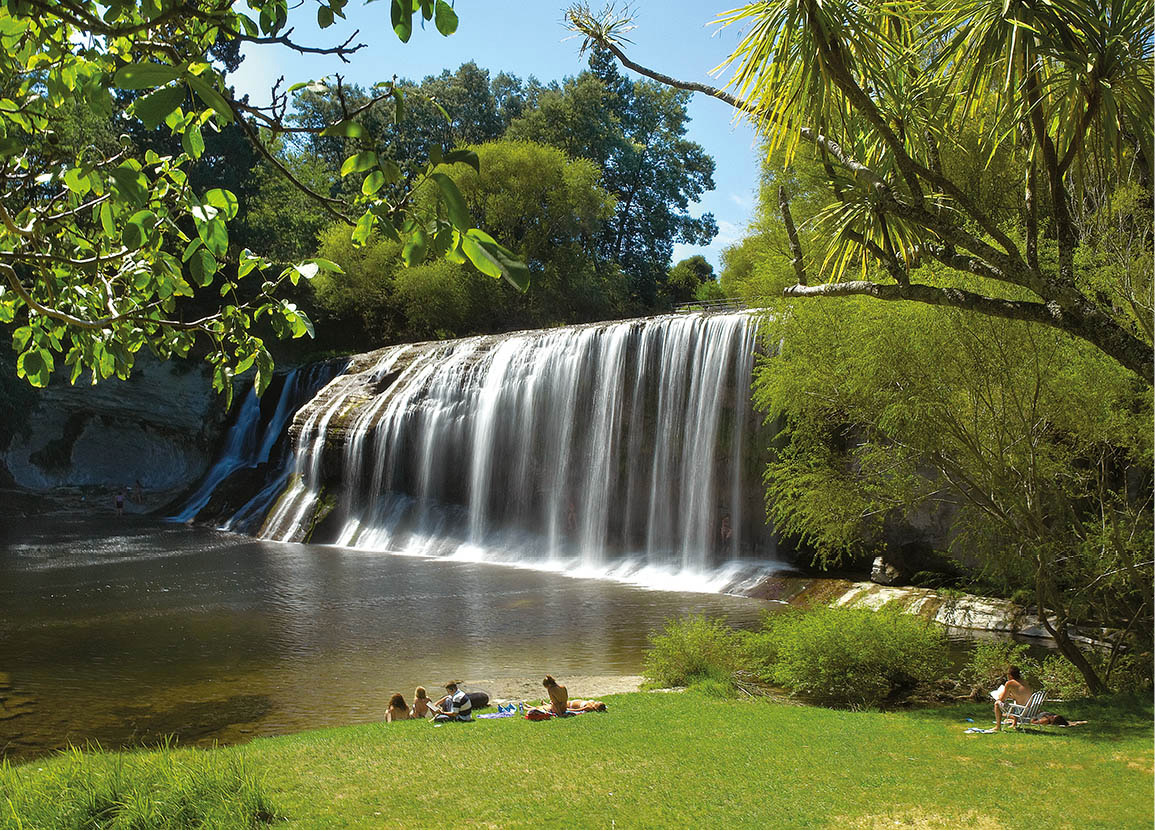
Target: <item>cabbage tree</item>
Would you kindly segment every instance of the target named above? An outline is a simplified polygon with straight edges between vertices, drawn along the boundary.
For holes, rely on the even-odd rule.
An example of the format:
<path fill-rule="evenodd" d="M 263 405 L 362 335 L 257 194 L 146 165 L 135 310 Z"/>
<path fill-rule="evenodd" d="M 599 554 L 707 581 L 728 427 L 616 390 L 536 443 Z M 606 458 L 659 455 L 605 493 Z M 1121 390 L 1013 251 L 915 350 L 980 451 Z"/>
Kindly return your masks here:
<path fill-rule="evenodd" d="M 831 200 L 820 218 L 827 242 L 816 274 L 800 270 L 785 296 L 801 298 L 859 295 L 932 304 L 1055 327 L 1091 343 L 1151 385 L 1152 378 L 1151 269 L 1136 272 L 1126 260 L 1086 267 L 1079 248 L 1103 248 L 1092 218 L 1112 213 L 1114 196 L 1131 185 L 1150 192 L 1154 41 L 1150 2 L 1137 0 L 772 0 L 748 4 L 719 16 L 719 24 L 745 26 L 745 37 L 724 66 L 733 72 L 728 89 L 679 80 L 633 62 L 625 52 L 632 23 L 627 12 L 576 5 L 566 13 L 569 26 L 584 38 L 581 48 L 605 47 L 630 69 L 674 86 L 718 97 L 754 122 L 772 149 L 784 149 L 787 162 L 802 142 L 811 146 L 823 162 Z M 1024 160 L 1017 222 L 1000 222 L 941 164 L 945 147 L 977 124 L 989 157 L 1018 153 Z M 1127 219 L 1141 231 L 1140 256 L 1151 250 L 1150 214 Z M 944 266 L 961 276 L 954 282 L 925 277 Z"/>

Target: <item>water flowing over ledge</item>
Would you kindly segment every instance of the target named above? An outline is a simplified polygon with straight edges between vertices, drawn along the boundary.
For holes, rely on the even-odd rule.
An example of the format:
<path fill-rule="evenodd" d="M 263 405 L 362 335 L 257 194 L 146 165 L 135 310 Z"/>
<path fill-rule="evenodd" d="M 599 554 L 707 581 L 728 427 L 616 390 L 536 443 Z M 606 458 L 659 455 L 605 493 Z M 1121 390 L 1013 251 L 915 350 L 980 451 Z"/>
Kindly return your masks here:
<path fill-rule="evenodd" d="M 328 543 L 356 549 L 507 564 L 680 590 L 733 591 L 779 569 L 776 535 L 765 523 L 759 475 L 766 430 L 749 402 L 757 322 L 747 313 L 681 315 L 391 347 L 358 357 L 297 412 L 290 428 L 294 449 L 290 473 L 270 482 L 224 525 L 234 528 L 256 527 L 252 502 L 261 501 L 260 536 L 274 540 Z"/>

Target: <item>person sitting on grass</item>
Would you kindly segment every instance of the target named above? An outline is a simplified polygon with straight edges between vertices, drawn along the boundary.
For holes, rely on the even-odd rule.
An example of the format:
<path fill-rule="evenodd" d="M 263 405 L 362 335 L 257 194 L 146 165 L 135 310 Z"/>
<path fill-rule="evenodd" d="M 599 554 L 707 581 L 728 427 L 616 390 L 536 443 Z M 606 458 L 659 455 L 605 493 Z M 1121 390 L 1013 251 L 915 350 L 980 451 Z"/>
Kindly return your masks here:
<path fill-rule="evenodd" d="M 431 709 L 432 701 L 427 697 L 426 689 L 422 686 L 418 686 L 415 691 L 414 699 L 414 703 L 410 713 L 411 718 L 417 718 L 424 719 L 429 717 L 432 713 Z"/>
<path fill-rule="evenodd" d="M 1008 669 L 1008 677 L 1006 682 L 995 696 L 994 708 L 996 731 L 1001 730 L 1003 717 L 1003 705 L 1009 698 L 1018 705 L 1025 706 L 1029 701 L 1033 691 L 1022 680 L 1020 668 L 1012 664 Z M 1017 727 L 1018 717 L 1011 714 L 1012 726 Z"/>
<path fill-rule="evenodd" d="M 460 681 L 451 681 L 446 683 L 445 687 L 447 694 L 435 703 L 432 708 L 436 714 L 434 718 L 435 722 L 461 721 L 465 722 L 472 721 L 472 702 L 469 696 L 458 688 Z"/>
<path fill-rule="evenodd" d="M 567 716 L 568 692 L 566 687 L 559 684 L 550 674 L 543 679 L 543 685 L 549 694 L 549 704 L 547 708 L 544 701 L 540 707 L 530 707 L 527 711 L 527 718 L 534 720 L 544 720 L 552 716 Z"/>
<path fill-rule="evenodd" d="M 547 675 L 543 680 L 543 684 L 549 696 L 550 704 L 549 709 L 556 715 L 565 716 L 568 702 L 568 691 L 566 687 L 557 683 L 552 675 Z"/>
<path fill-rule="evenodd" d="M 385 717 L 386 723 L 402 720 L 406 720 L 410 718 L 410 714 L 403 697 L 401 693 L 395 693 L 391 696 Z"/>

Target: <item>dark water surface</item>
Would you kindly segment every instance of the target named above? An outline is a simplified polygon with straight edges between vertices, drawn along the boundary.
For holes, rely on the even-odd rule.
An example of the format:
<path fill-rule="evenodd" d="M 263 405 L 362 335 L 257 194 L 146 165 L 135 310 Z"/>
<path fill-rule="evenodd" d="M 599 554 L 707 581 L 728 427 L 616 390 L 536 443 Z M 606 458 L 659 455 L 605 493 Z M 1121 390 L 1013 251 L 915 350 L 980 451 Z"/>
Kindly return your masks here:
<path fill-rule="evenodd" d="M 701 611 L 741 626 L 755 626 L 765 603 L 726 595 L 645 590 L 617 583 L 490 565 L 414 558 L 318 546 L 271 543 L 209 530 L 127 517 L 121 522 L 35 520 L 0 536 L 0 752 L 12 759 L 26 758 L 66 744 L 97 741 L 107 748 L 157 740 L 172 733 L 185 743 L 205 744 L 380 719 L 391 691 L 402 691 L 408 701 L 417 683 L 436 688 L 451 676 L 465 680 L 539 678 L 546 672 L 560 676 L 640 674 L 647 634 L 672 616 Z"/>

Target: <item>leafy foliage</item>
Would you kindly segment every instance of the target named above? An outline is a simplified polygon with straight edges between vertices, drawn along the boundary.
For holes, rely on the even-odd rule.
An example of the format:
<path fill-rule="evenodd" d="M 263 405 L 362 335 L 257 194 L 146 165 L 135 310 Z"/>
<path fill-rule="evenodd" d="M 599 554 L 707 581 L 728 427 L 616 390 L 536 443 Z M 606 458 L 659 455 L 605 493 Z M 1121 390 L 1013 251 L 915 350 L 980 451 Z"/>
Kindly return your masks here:
<path fill-rule="evenodd" d="M 594 14 L 581 2 L 567 10 L 568 25 L 583 37 L 583 48 L 607 50 L 626 66 L 676 88 L 699 91 L 721 99 L 752 120 L 786 164 L 806 145 L 822 165 L 827 204 L 814 216 L 826 233 L 812 240 L 817 268 L 806 265 L 807 253 L 791 240 L 791 258 L 798 270 L 784 294 L 795 297 L 863 296 L 960 308 L 990 316 L 1041 323 L 1088 341 L 1151 385 L 1152 367 L 1149 285 L 1141 270 L 1116 277 L 1112 292 L 1092 289 L 1093 276 L 1075 252 L 1095 237 L 1078 213 L 1109 211 L 1111 197 L 1133 181 L 1150 194 L 1155 35 L 1145 0 L 1096 0 L 1086 3 L 1051 3 L 1044 0 L 927 2 L 775 0 L 749 4 L 721 14 L 718 22 L 745 27 L 743 39 L 728 62 L 735 70 L 727 92 L 704 84 L 674 79 L 630 61 L 624 50 L 630 11 Z M 977 198 L 966 176 L 976 167 L 945 164 L 955 143 L 977 138 L 973 160 L 1013 159 L 1020 172 L 1017 197 Z M 1133 253 L 1151 249 L 1149 221 L 1133 223 Z M 779 194 L 784 221 L 789 211 L 789 194 Z M 959 276 L 944 282 L 943 265 Z"/>
<path fill-rule="evenodd" d="M 613 219 L 605 224 L 595 242 L 602 257 L 620 265 L 630 282 L 630 292 L 639 311 L 653 308 L 665 279 L 674 243 L 707 244 L 718 232 L 712 214 L 694 217 L 687 208 L 713 186 L 714 160 L 697 144 L 685 139 L 688 95 L 650 82 L 628 80 L 619 73 L 608 53 L 596 52 L 591 57 L 590 70 L 566 82 L 562 88 L 541 93 L 536 107 L 510 125 L 509 136 L 554 145 L 574 156 L 592 160 L 603 172 L 602 186 L 617 198 Z"/>
<path fill-rule="evenodd" d="M 821 607 L 805 611 L 766 616 L 770 649 L 773 656 L 770 675 L 774 682 L 798 694 L 814 700 L 854 707 L 876 705 L 898 690 L 942 677 L 947 667 L 947 645 L 943 627 L 890 607 L 878 611 Z"/>
<path fill-rule="evenodd" d="M 996 688 L 1006 680 L 1008 667 L 1012 665 L 1018 666 L 1029 683 L 1038 678 L 1040 669 L 1040 663 L 1030 656 L 1028 645 L 1006 640 L 995 641 L 981 641 L 975 645 L 961 674 L 963 681 L 971 686 L 974 693 L 983 694 Z"/>
<path fill-rule="evenodd" d="M 600 171 L 585 159 L 570 160 L 558 149 L 524 141 L 496 141 L 471 148 L 472 159 L 439 166 L 433 177 L 446 176 L 457 182 L 461 199 L 458 208 L 479 219 L 499 244 L 513 252 L 524 265 L 534 290 L 522 293 L 471 272 L 462 264 L 449 261 L 405 269 L 396 260 L 398 244 L 374 234 L 363 249 L 356 249 L 334 231 L 325 232 L 319 254 L 342 265 L 344 277 L 321 276 L 313 283 L 323 322 L 333 322 L 347 348 L 372 348 L 391 340 L 445 337 L 608 318 L 620 309 L 623 290 L 616 267 L 597 262 L 589 243 L 612 214 L 613 200 L 599 185 Z M 442 180 L 437 179 L 416 197 L 432 200 Z"/>
<path fill-rule="evenodd" d="M 777 316 L 770 333 L 782 352 L 757 369 L 756 396 L 763 409 L 784 413 L 789 436 L 767 470 L 768 509 L 782 530 L 807 537 L 823 560 L 833 563 L 879 539 L 882 520 L 893 512 L 909 518 L 927 510 L 949 510 L 957 516 L 952 548 L 1009 587 L 1025 587 L 1052 620 L 1061 644 L 1068 622 L 1108 623 L 1133 632 L 1140 643 L 1150 639 L 1151 458 L 1150 401 L 1132 375 L 1098 351 L 1053 330 L 918 305 L 881 305 L 859 298 L 837 304 L 800 304 Z M 1078 665 L 1080 650 L 1068 641 L 1063 653 Z"/>
<path fill-rule="evenodd" d="M 268 257 L 237 245 L 230 228 L 241 208 L 237 192 L 201 179 L 212 132 L 242 139 L 329 217 L 349 224 L 355 241 L 363 241 L 374 228 L 400 244 L 410 264 L 433 252 L 456 256 L 517 282 L 518 264 L 512 254 L 475 229 L 466 212 L 444 209 L 461 201 L 453 180 L 438 178 L 439 194 L 420 211 L 409 196 L 452 150 L 436 144 L 421 149 L 426 161 L 404 160 L 415 173 L 405 189 L 383 189 L 402 178 L 398 162 L 363 145 L 359 111 L 342 105 L 333 122 L 303 129 L 322 135 L 342 137 L 350 153 L 341 170 L 358 188 L 347 200 L 318 192 L 292 174 L 276 155 L 276 137 L 298 129 L 286 123 L 284 93 L 263 109 L 236 98 L 224 77 L 240 61 L 236 46 L 250 42 L 275 43 L 285 48 L 346 57 L 363 46 L 309 47 L 291 40 L 290 16 L 303 14 L 284 0 L 250 0 L 232 5 L 200 0 L 118 0 L 100 5 L 90 0 L 12 0 L 0 7 L 0 170 L 6 189 L 0 196 L 0 323 L 11 323 L 18 376 L 43 387 L 61 359 L 74 383 L 87 370 L 94 380 L 129 375 L 137 353 L 146 346 L 161 358 L 189 354 L 199 337 L 214 368 L 213 386 L 230 393 L 232 375 L 255 366 L 259 391 L 269 382 L 273 362 L 255 326 L 266 325 L 279 337 L 299 337 L 314 332 L 306 314 L 284 296 L 286 288 L 334 266 L 313 258 L 276 271 Z M 433 21 L 443 35 L 456 30 L 456 15 L 448 4 L 429 0 L 391 0 L 391 21 L 399 38 L 409 40 L 414 15 Z M 373 102 L 391 101 L 400 115 L 406 96 L 392 81 L 375 85 Z M 342 16 L 347 0 L 318 2 L 317 21 L 323 30 Z M 293 86 L 341 99 L 341 82 L 321 80 Z M 112 139 L 102 125 L 128 122 L 132 139 Z M 219 173 L 227 153 L 206 166 Z M 205 312 L 194 298 L 214 297 Z M 443 241 L 432 248 L 424 242 L 436 236 Z"/>
<path fill-rule="evenodd" d="M 660 687 L 686 686 L 707 681 L 728 685 L 734 671 L 741 668 L 740 636 L 723 622 L 696 615 L 668 622 L 663 632 L 650 633 L 650 647 L 646 654 L 644 672 L 647 682 Z"/>

